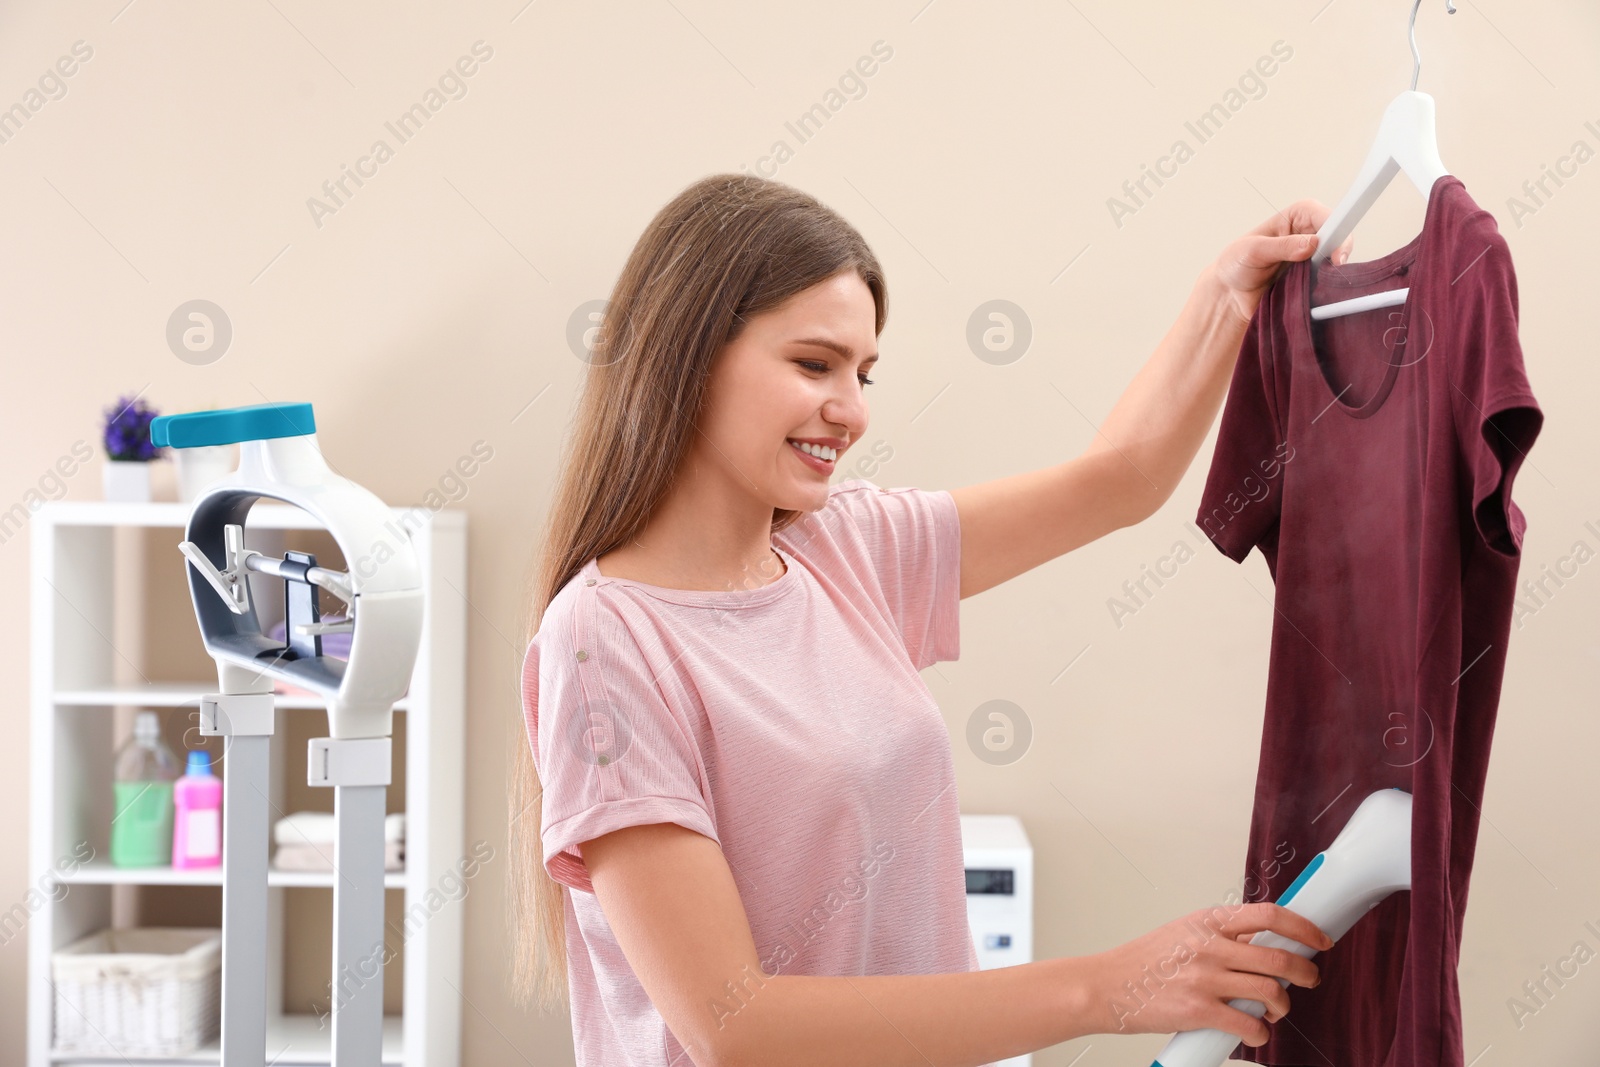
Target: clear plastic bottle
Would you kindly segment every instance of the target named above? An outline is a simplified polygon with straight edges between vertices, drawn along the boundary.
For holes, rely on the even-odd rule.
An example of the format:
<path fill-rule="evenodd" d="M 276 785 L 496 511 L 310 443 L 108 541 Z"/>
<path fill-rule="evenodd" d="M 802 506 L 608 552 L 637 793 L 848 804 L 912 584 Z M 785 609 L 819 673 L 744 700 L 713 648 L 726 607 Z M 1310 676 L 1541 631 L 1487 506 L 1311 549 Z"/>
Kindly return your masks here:
<path fill-rule="evenodd" d="M 171 863 L 173 836 L 173 784 L 181 772 L 175 755 L 162 739 L 159 719 L 155 712 L 146 710 L 137 713 L 132 737 L 116 755 L 114 787 L 115 809 L 110 832 L 110 858 L 113 865 L 121 867 L 165 866 Z"/>

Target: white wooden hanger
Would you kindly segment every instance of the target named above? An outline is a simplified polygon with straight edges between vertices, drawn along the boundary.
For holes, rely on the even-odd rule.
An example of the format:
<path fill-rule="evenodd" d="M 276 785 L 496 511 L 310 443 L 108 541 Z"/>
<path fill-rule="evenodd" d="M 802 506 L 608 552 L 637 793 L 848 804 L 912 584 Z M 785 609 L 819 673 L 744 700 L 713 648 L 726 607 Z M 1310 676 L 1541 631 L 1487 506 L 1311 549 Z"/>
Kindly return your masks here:
<path fill-rule="evenodd" d="M 1313 269 L 1336 250 L 1398 172 L 1404 171 L 1427 200 L 1437 179 L 1449 173 L 1440 158 L 1437 145 L 1434 98 L 1416 90 L 1421 62 L 1415 39 L 1415 20 L 1421 0 L 1414 0 L 1408 33 L 1415 64 L 1410 90 L 1401 93 L 1387 106 L 1371 151 L 1348 192 L 1318 231 L 1318 248 L 1310 260 Z M 1403 305 L 1410 289 L 1400 288 L 1312 307 L 1311 318 L 1322 320 L 1367 310 Z M 1446 0 L 1448 14 L 1457 11 L 1453 0 Z"/>

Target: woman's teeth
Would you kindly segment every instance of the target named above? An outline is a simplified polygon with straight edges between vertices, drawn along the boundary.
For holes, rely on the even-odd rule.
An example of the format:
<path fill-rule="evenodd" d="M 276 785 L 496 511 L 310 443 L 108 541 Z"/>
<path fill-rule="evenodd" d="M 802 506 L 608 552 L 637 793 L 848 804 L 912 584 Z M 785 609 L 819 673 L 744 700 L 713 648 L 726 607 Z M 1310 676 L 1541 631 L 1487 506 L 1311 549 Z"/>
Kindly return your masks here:
<path fill-rule="evenodd" d="M 837 458 L 837 450 L 830 447 L 795 441 L 788 438 L 788 443 L 809 455 L 831 462 Z"/>

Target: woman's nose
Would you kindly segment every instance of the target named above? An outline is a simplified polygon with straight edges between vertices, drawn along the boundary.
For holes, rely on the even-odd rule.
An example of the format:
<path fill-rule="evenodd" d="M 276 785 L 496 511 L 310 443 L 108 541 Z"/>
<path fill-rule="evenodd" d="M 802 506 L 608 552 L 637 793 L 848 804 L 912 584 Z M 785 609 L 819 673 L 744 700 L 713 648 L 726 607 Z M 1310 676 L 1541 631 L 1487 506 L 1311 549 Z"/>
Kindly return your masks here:
<path fill-rule="evenodd" d="M 853 400 L 835 402 L 824 407 L 822 417 L 828 425 L 838 430 L 839 434 L 852 440 L 864 433 L 867 421 L 867 413 L 864 400 L 857 398 Z"/>
<path fill-rule="evenodd" d="M 852 379 L 849 385 L 843 386 L 823 407 L 822 416 L 830 425 L 843 428 L 841 435 L 854 439 L 864 432 L 868 417 L 864 388 Z"/>

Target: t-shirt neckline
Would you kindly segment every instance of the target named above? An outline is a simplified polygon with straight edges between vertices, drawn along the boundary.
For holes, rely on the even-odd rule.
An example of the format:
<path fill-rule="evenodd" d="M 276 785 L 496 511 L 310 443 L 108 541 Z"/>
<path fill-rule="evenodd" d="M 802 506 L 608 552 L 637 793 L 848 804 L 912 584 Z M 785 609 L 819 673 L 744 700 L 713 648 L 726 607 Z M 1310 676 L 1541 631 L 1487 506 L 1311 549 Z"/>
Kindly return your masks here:
<path fill-rule="evenodd" d="M 1447 186 L 1461 186 L 1460 178 L 1447 174 L 1436 179 L 1428 198 L 1422 229 L 1411 241 L 1377 259 L 1339 265 L 1323 262 L 1318 281 L 1328 286 L 1358 286 L 1398 273 L 1409 274 L 1409 293 L 1400 308 L 1399 324 L 1385 332 L 1398 338 L 1388 346 L 1385 377 L 1366 400 L 1355 406 L 1340 399 L 1350 386 L 1338 391 L 1329 380 L 1313 339 L 1316 321 L 1311 318 L 1312 267 L 1309 261 L 1297 261 L 1293 266 L 1299 273 L 1291 290 L 1293 340 L 1325 391 L 1326 407 L 1336 407 L 1352 418 L 1367 418 L 1379 410 L 1391 392 L 1401 368 L 1410 364 L 1403 356 L 1410 333 L 1411 311 L 1422 297 L 1422 283 L 1429 272 L 1420 268 L 1424 260 L 1431 260 Z"/>
<path fill-rule="evenodd" d="M 796 573 L 799 565 L 794 556 L 775 541 L 772 546 L 784 565 L 784 572 L 771 582 L 749 589 L 733 588 L 725 590 L 696 590 L 665 587 L 616 576 L 605 576 L 598 569 L 597 557 L 591 558 L 581 571 L 581 578 L 598 586 L 607 585 L 635 590 L 656 599 L 689 606 L 710 606 L 729 609 L 755 606 L 767 603 L 785 594 L 798 580 Z"/>

